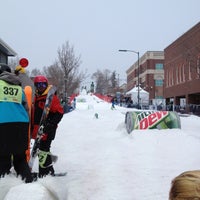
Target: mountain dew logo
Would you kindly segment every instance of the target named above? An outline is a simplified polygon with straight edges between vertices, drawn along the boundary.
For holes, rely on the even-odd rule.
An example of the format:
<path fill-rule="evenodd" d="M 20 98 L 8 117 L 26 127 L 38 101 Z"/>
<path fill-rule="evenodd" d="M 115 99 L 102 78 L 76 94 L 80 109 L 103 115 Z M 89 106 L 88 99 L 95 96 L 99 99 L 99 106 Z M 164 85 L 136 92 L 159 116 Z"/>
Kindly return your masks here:
<path fill-rule="evenodd" d="M 130 133 L 134 130 L 138 130 L 153 129 L 166 129 L 181 128 L 181 124 L 180 117 L 178 114 L 178 113 L 171 111 L 135 111 L 131 112 L 128 112 L 126 113 L 125 122 L 127 132 Z"/>
<path fill-rule="evenodd" d="M 143 112 L 138 112 L 137 115 L 135 123 L 135 129 L 148 129 L 157 128 L 155 127 L 160 126 L 160 129 L 164 128 L 168 128 L 166 127 L 166 123 L 164 121 L 168 115 L 170 113 L 167 111 L 147 111 Z"/>

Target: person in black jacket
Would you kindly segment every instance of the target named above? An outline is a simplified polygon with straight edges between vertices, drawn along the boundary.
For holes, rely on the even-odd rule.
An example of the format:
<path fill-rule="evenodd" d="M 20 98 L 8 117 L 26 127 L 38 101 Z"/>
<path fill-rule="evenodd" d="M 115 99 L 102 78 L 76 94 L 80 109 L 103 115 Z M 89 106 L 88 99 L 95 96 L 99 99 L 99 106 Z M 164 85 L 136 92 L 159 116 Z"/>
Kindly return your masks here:
<path fill-rule="evenodd" d="M 44 125 L 43 132 L 44 132 L 40 143 L 39 152 L 39 177 L 42 177 L 49 174 L 54 176 L 54 170 L 52 162 L 52 158 L 50 150 L 51 144 L 55 137 L 57 126 L 61 119 L 62 119 L 64 111 L 63 112 L 63 107 L 61 106 L 60 101 L 56 94 L 54 94 L 50 108 L 48 116 L 45 123 L 42 125 Z M 48 92 L 51 86 L 51 85 L 48 84 L 48 80 L 45 76 L 39 75 L 34 78 L 35 89 L 35 95 L 33 115 L 32 120 L 33 118 L 32 125 L 32 138 L 36 140 L 38 130 L 40 127 L 39 128 L 41 118 L 45 103 Z"/>

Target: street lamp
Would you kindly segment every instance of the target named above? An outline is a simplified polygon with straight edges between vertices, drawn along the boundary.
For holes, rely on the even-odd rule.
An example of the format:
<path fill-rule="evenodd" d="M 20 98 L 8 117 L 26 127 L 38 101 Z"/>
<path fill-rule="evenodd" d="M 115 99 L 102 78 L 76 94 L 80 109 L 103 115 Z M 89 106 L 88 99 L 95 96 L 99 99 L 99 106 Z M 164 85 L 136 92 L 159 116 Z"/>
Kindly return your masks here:
<path fill-rule="evenodd" d="M 139 68 L 140 70 L 139 61 L 139 52 L 132 50 L 118 50 L 121 52 L 132 52 L 136 54 L 137 54 L 138 58 L 138 64 L 137 62 L 138 66 L 137 74 L 138 82 L 138 109 L 140 109 L 140 89 L 139 91 L 140 87 L 139 89 L 140 82 L 139 75 L 140 75 Z"/>

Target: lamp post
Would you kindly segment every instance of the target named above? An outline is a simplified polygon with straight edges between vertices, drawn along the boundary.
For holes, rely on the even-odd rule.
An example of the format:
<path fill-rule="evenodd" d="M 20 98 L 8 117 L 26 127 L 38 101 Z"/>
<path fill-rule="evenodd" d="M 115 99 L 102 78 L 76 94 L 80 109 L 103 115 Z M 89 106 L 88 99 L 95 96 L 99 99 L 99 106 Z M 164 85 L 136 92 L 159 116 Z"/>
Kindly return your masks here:
<path fill-rule="evenodd" d="M 140 87 L 140 81 L 139 77 L 140 73 L 139 68 L 140 70 L 139 61 L 139 52 L 132 50 L 118 50 L 121 52 L 132 52 L 136 54 L 137 54 L 138 58 L 138 63 L 137 61 L 138 67 L 137 73 L 138 83 L 138 109 L 140 109 L 140 93 L 139 88 L 140 90 L 139 85 Z"/>

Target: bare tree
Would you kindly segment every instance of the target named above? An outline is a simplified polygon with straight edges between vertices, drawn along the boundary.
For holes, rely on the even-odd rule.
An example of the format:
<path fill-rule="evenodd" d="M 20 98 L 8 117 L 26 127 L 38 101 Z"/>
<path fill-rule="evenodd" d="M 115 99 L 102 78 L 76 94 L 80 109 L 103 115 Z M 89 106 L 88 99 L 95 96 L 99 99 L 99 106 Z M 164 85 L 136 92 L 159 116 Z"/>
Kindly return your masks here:
<path fill-rule="evenodd" d="M 75 54 L 73 46 L 70 46 L 68 40 L 66 43 L 62 45 L 62 47 L 58 49 L 58 58 L 55 64 L 57 67 L 62 69 L 64 82 L 64 96 L 66 99 L 66 96 L 71 94 L 78 88 L 79 88 L 81 82 L 85 79 L 86 76 L 87 75 L 82 72 L 79 72 L 79 67 L 81 63 L 80 56 L 76 57 Z"/>
<path fill-rule="evenodd" d="M 51 78 L 51 83 L 57 87 L 57 91 L 61 92 L 62 90 L 63 92 L 63 88 L 64 82 L 62 69 L 56 64 L 58 63 L 54 63 L 54 64 L 48 67 L 44 67 L 43 70 L 44 74 L 49 78 Z"/>
<path fill-rule="evenodd" d="M 31 77 L 35 77 L 35 76 L 44 74 L 44 72 L 43 72 L 39 69 L 35 68 L 31 71 L 30 75 Z"/>
<path fill-rule="evenodd" d="M 106 69 L 103 72 L 99 70 L 96 71 L 98 72 L 93 73 L 92 78 L 93 79 L 95 80 L 96 90 L 94 90 L 98 93 L 105 94 L 107 94 L 111 92 L 111 79 L 110 72 L 111 74 L 110 70 Z"/>
<path fill-rule="evenodd" d="M 96 71 L 98 72 L 93 73 L 92 78 L 93 79 L 95 80 L 95 84 L 96 86 L 95 91 L 98 93 L 103 93 L 103 73 L 99 70 Z"/>
<path fill-rule="evenodd" d="M 113 71 L 111 77 L 111 86 L 112 90 L 115 90 L 119 84 L 116 76 L 116 71 Z"/>
<path fill-rule="evenodd" d="M 81 82 L 87 78 L 87 72 L 80 72 L 79 69 L 81 63 L 80 56 L 76 56 L 74 50 L 73 45 L 72 47 L 70 46 L 68 41 L 65 43 L 59 48 L 58 49 L 57 54 L 58 52 L 58 56 L 56 60 L 52 65 L 38 69 L 36 68 L 31 71 L 31 77 L 33 77 L 37 75 L 44 75 L 51 79 L 51 83 L 55 85 L 56 85 L 58 93 L 63 93 L 66 101 L 66 97 L 77 91 L 79 89 Z"/>

